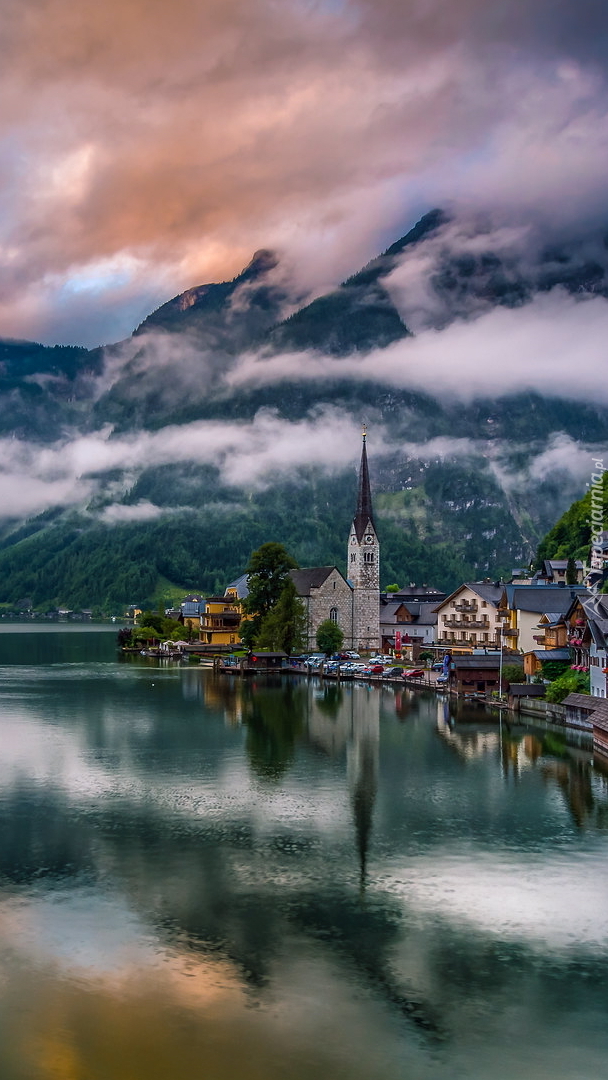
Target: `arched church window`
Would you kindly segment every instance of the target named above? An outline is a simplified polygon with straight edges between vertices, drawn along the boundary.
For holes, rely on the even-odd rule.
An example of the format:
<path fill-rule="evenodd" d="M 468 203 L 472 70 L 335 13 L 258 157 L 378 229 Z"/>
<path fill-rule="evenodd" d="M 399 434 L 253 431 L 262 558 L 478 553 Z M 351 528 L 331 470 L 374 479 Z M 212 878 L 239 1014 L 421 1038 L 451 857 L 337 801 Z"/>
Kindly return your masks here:
<path fill-rule="evenodd" d="M 338 622 L 338 609 L 334 607 L 335 608 L 331 608 L 329 616 L 332 622 L 337 624 Z"/>
<path fill-rule="evenodd" d="M 373 564 L 374 562 L 374 554 L 375 553 L 366 551 L 365 553 L 364 551 L 364 562 L 367 564 Z"/>
<path fill-rule="evenodd" d="M 350 557 L 350 561 L 351 563 L 355 563 L 356 561 L 356 553 L 351 553 Z"/>

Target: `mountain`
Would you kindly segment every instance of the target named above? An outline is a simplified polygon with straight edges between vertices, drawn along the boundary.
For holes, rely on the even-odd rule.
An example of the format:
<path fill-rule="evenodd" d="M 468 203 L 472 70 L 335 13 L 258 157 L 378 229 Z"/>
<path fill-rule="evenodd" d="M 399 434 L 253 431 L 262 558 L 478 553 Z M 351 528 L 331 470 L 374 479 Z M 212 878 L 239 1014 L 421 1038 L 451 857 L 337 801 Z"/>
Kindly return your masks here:
<path fill-rule="evenodd" d="M 556 290 L 577 300 L 608 295 L 608 254 L 604 236 L 520 236 L 477 222 L 466 226 L 438 210 L 428 214 L 392 246 L 328 294 L 306 303 L 272 251 L 258 251 L 247 268 L 230 282 L 205 284 L 173 298 L 148 317 L 126 341 L 98 350 L 50 348 L 27 342 L 0 342 L 0 414 L 6 471 L 24 487 L 12 510 L 6 503 L 0 527 L 0 602 L 10 606 L 27 596 L 39 607 L 95 605 L 110 610 L 184 589 L 216 591 L 241 572 L 251 550 L 268 538 L 285 542 L 301 565 L 344 563 L 344 546 L 355 498 L 358 447 L 353 437 L 352 467 L 327 471 L 322 456 L 291 451 L 288 469 L 280 445 L 281 433 L 294 431 L 289 447 L 309 427 L 328 440 L 337 424 L 365 419 L 379 442 L 370 462 L 382 552 L 383 584 L 427 581 L 451 590 L 465 577 L 495 576 L 531 559 L 541 538 L 580 491 L 581 477 L 566 466 L 580 446 L 598 446 L 608 440 L 608 410 L 596 401 L 575 401 L 531 390 L 474 399 L 450 394 L 405 370 L 398 380 L 386 380 L 377 370 L 378 361 L 399 343 L 447 327 L 473 325 L 482 314 L 503 309 L 525 312 L 535 299 Z M 418 267 L 425 295 L 412 286 L 411 265 Z M 28 497 L 43 513 L 22 509 Z M 268 459 L 265 473 L 252 465 Z M 259 440 L 269 424 L 262 454 Z"/>
<path fill-rule="evenodd" d="M 579 559 L 588 565 L 592 534 L 591 523 L 594 519 L 591 488 L 583 497 L 575 501 L 565 512 L 548 532 L 539 545 L 536 564 L 540 567 L 544 559 Z M 602 476 L 603 508 L 603 530 L 608 529 L 608 470 Z M 599 497 L 595 497 L 594 503 L 597 508 L 595 517 L 599 519 Z M 601 490 L 598 483 L 597 491 Z"/>

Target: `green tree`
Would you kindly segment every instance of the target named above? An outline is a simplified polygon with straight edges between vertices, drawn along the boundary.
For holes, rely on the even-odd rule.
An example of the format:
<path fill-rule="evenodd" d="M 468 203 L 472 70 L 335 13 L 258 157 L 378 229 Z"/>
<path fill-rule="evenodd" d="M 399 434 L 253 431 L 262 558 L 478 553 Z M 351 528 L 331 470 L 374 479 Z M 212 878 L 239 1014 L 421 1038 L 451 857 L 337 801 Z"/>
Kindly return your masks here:
<path fill-rule="evenodd" d="M 162 636 L 153 626 L 147 625 L 139 627 L 140 626 L 134 628 L 132 634 L 134 640 L 139 641 L 149 641 L 153 640 L 156 641 L 160 640 Z"/>
<path fill-rule="evenodd" d="M 547 687 L 546 696 L 547 701 L 554 703 L 560 703 L 568 694 L 573 693 L 590 694 L 590 679 L 589 675 L 582 672 L 577 672 L 569 670 L 556 679 Z"/>
<path fill-rule="evenodd" d="M 552 682 L 556 680 L 561 676 L 570 670 L 570 662 L 567 660 L 555 660 L 547 661 L 541 660 L 541 670 L 544 679 Z"/>
<path fill-rule="evenodd" d="M 297 563 L 280 543 L 267 542 L 251 554 L 247 568 L 249 593 L 243 604 L 243 611 L 252 617 L 243 622 L 240 633 L 244 644 L 250 648 L 257 640 L 265 618 L 278 602 L 289 570 L 297 568 Z"/>
<path fill-rule="evenodd" d="M 512 683 L 521 683 L 525 681 L 523 670 L 523 666 L 518 664 L 503 664 L 502 675 L 503 683 L 509 684 Z"/>
<path fill-rule="evenodd" d="M 307 622 L 306 609 L 297 594 L 295 585 L 291 578 L 287 577 L 284 582 L 279 600 L 263 619 L 255 643 L 257 648 L 275 651 L 283 651 L 289 655 L 300 652 L 304 649 L 306 641 Z"/>
<path fill-rule="evenodd" d="M 567 560 L 566 579 L 566 583 L 569 585 L 573 585 L 577 584 L 578 579 L 575 559 L 571 556 Z"/>
<path fill-rule="evenodd" d="M 387 586 L 385 591 L 388 593 L 393 593 L 398 592 L 400 587 L 398 584 L 394 583 Z"/>
<path fill-rule="evenodd" d="M 316 643 L 319 650 L 328 656 L 341 649 L 343 642 L 343 633 L 339 626 L 330 619 L 322 621 L 316 632 Z"/>

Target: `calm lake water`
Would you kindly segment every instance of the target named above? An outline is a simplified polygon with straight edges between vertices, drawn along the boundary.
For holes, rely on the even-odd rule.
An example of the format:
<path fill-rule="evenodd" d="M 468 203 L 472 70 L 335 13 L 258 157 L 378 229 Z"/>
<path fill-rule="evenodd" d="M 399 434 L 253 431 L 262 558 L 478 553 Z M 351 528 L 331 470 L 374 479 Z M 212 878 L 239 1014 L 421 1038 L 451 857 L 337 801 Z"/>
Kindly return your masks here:
<path fill-rule="evenodd" d="M 46 631 L 0 626 L 0 1077 L 4 1080 L 454 1080 L 604 1080 L 608 1066 L 608 783 L 587 749 L 547 730 L 499 723 L 482 710 L 454 712 L 436 696 L 345 684 L 238 682 L 199 668 L 118 659 L 112 633 L 75 628 Z"/>

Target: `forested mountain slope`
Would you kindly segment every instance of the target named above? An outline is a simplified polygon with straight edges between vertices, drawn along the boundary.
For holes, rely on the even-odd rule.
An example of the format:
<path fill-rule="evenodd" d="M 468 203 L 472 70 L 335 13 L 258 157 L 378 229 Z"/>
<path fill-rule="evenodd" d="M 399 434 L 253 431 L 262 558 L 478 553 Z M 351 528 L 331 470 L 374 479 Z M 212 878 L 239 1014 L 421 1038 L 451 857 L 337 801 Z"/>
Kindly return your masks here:
<path fill-rule="evenodd" d="M 11 604 L 30 596 L 37 606 L 103 606 L 110 608 L 151 599 L 170 587 L 216 591 L 242 571 L 251 550 L 270 538 L 285 543 L 301 565 L 344 563 L 344 543 L 354 504 L 361 421 L 368 423 L 372 481 L 382 549 L 383 584 L 423 580 L 451 589 L 464 577 L 498 575 L 533 557 L 540 539 L 581 490 L 591 449 L 608 442 L 608 410 L 600 394 L 581 395 L 576 371 L 558 385 L 550 362 L 542 379 L 497 379 L 498 392 L 475 392 L 476 370 L 508 372 L 509 359 L 494 359 L 503 323 L 487 322 L 502 311 L 507 319 L 558 318 L 594 311 L 608 294 L 608 257 L 604 237 L 546 237 L 459 223 L 434 210 L 386 251 L 329 293 L 307 303 L 274 252 L 261 251 L 234 281 L 198 286 L 160 306 L 127 340 L 99 350 L 48 348 L 28 342 L 0 342 L 0 429 L 6 497 L 0 509 L 0 603 Z M 467 352 L 477 327 L 486 335 L 476 369 Z M 447 348 L 442 378 L 433 376 L 433 354 Z M 432 343 L 427 353 L 416 350 L 417 341 Z M 560 552 L 565 542 L 556 535 L 550 543 Z"/>

